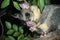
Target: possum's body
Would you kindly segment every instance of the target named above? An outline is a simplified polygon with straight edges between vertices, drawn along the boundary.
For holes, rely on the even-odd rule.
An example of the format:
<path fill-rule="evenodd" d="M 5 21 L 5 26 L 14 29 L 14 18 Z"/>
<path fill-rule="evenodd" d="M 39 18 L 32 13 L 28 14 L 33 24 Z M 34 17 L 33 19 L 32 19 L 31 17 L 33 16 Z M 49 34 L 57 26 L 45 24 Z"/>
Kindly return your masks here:
<path fill-rule="evenodd" d="M 49 11 L 49 13 L 48 13 L 43 13 L 41 19 L 40 20 L 41 24 L 40 27 L 44 32 L 48 32 L 53 31 L 57 29 L 60 29 L 60 7 L 59 6 L 55 6 L 51 5 L 47 7 L 51 8 L 49 9 L 48 10 L 46 6 L 46 8 L 47 12 Z M 45 10 L 44 9 L 44 11 L 45 11 Z"/>
<path fill-rule="evenodd" d="M 46 36 L 45 36 L 38 38 L 33 38 L 33 40 L 60 40 L 60 6 L 54 5 L 49 5 L 45 6 L 45 9 L 43 11 L 43 13 L 40 19 L 40 25 L 37 27 L 39 28 L 37 32 L 36 30 L 37 33 L 41 33 L 42 31 L 47 33 Z"/>

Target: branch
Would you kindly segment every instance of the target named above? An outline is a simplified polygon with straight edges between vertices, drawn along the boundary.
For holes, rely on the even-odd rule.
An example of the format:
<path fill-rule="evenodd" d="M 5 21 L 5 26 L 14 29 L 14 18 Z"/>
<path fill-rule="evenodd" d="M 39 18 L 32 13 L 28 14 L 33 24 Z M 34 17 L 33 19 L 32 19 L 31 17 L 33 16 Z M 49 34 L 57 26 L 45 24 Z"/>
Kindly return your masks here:
<path fill-rule="evenodd" d="M 0 37 L 0 40 L 2 39 L 4 31 L 4 27 L 2 22 L 0 17 L 0 23 L 2 27 L 2 33 Z"/>

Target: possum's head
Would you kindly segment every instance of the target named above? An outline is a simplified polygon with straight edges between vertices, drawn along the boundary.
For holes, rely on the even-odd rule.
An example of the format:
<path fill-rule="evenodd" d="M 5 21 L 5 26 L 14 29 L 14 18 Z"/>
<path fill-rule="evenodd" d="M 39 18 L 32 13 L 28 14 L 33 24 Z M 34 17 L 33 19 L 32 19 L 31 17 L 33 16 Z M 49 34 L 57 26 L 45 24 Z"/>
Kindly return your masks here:
<path fill-rule="evenodd" d="M 26 22 L 27 26 L 31 27 L 33 25 L 38 22 L 41 15 L 40 12 L 39 8 L 36 6 L 34 5 L 32 6 L 28 9 L 22 9 L 21 13 L 17 15 L 16 13 L 15 17 Z"/>

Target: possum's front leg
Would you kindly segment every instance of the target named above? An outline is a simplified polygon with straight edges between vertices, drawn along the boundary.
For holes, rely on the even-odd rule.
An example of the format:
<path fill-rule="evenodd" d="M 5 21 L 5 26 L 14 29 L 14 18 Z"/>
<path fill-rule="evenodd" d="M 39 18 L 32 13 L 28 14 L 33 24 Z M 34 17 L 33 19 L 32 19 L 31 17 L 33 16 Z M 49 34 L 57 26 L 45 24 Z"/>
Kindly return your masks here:
<path fill-rule="evenodd" d="M 41 37 L 42 37 L 46 36 L 49 28 L 46 23 L 45 21 L 42 25 L 41 23 L 38 28 L 41 29 L 42 33 L 41 31 Z"/>
<path fill-rule="evenodd" d="M 38 33 L 39 32 L 41 32 L 41 35 L 40 37 L 42 37 L 46 36 L 47 33 L 44 31 L 46 29 L 42 27 L 44 27 L 47 25 L 44 24 L 40 25 L 40 23 L 36 24 L 35 22 L 34 26 L 30 27 L 29 31 L 30 30 L 32 32 L 36 31 Z M 38 26 L 41 26 L 40 29 L 41 27 L 44 29 L 42 32 L 38 29 L 36 29 L 40 27 Z M 40 34 L 40 33 L 39 33 L 39 34 Z"/>
<path fill-rule="evenodd" d="M 32 32 L 39 30 L 37 28 L 40 24 L 41 23 L 36 24 L 35 22 L 34 25 L 30 27 L 29 31 L 30 30 Z"/>

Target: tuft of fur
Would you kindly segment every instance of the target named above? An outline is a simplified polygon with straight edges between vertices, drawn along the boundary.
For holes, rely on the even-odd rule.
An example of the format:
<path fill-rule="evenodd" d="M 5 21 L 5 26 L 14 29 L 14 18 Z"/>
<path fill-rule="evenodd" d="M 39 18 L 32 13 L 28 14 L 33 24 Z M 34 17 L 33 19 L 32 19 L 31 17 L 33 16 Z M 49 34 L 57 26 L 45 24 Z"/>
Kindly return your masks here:
<path fill-rule="evenodd" d="M 41 13 L 39 8 L 35 5 L 31 6 L 30 8 L 33 13 L 31 17 L 31 20 L 36 21 L 38 20 L 38 22 L 41 16 Z"/>

